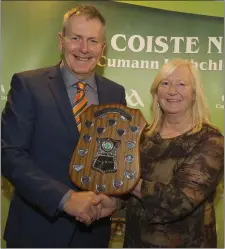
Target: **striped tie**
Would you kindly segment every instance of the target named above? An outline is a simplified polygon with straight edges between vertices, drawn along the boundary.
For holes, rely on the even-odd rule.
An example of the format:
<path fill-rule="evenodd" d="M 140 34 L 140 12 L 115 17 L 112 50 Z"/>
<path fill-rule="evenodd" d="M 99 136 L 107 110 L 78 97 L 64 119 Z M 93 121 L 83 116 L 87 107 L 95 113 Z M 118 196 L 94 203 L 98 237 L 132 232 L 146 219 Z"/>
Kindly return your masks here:
<path fill-rule="evenodd" d="M 80 131 L 81 129 L 81 125 L 80 116 L 85 109 L 87 105 L 87 98 L 84 91 L 86 86 L 86 83 L 82 82 L 77 82 L 77 93 L 74 99 L 74 103 L 73 110 L 74 115 L 77 125 L 78 130 Z"/>

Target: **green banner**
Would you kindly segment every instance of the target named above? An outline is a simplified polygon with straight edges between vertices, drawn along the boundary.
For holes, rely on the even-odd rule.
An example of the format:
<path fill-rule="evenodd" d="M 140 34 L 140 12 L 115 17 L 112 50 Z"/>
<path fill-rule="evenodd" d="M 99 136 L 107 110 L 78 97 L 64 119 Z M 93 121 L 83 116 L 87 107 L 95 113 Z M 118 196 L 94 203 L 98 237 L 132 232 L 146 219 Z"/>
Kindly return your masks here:
<path fill-rule="evenodd" d="M 184 1 L 177 0 L 173 1 L 166 0 L 166 1 L 159 0 L 151 1 L 119 1 L 114 1 L 119 2 L 130 4 L 142 6 L 171 11 L 186 13 L 196 14 L 209 16 L 224 17 L 224 1 L 211 0 L 203 1 L 205 0 L 198 1 L 194 0 Z"/>

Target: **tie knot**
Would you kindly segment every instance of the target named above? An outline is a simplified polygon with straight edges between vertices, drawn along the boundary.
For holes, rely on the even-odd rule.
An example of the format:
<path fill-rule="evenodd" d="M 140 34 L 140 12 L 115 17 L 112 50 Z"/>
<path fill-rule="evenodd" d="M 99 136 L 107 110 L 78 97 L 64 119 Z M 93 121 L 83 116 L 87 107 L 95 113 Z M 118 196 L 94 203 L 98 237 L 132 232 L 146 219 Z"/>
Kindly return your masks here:
<path fill-rule="evenodd" d="M 81 90 L 84 90 L 86 86 L 86 83 L 84 82 L 77 82 L 76 85 L 77 83 L 77 88 Z"/>

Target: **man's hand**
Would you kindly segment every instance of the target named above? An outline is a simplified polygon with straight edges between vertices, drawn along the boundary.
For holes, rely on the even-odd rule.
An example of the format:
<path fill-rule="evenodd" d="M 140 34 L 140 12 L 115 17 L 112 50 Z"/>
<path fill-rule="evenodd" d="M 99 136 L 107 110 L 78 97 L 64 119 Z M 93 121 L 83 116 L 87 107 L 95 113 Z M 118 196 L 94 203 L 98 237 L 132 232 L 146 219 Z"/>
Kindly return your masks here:
<path fill-rule="evenodd" d="M 98 212 L 96 219 L 98 220 L 101 218 L 108 216 L 110 216 L 116 211 L 117 207 L 117 198 L 111 197 L 109 197 L 103 194 L 98 194 L 97 197 L 92 200 L 92 204 L 97 208 Z M 76 218 L 79 221 L 83 223 L 86 223 L 84 219 L 80 216 Z"/>
<path fill-rule="evenodd" d="M 109 197 L 109 196 L 102 194 L 100 194 L 97 196 L 101 199 L 100 200 L 98 203 L 97 201 L 93 202 L 93 205 L 97 206 L 101 205 L 100 212 L 98 214 L 97 219 L 99 219 L 108 216 L 112 215 L 116 210 L 117 208 L 117 198 L 113 197 Z"/>
<path fill-rule="evenodd" d="M 80 218 L 83 222 L 87 224 L 91 224 L 94 220 L 100 216 L 101 210 L 100 211 L 101 206 L 99 205 L 93 205 L 93 201 L 94 199 L 96 203 L 100 203 L 101 199 L 94 192 L 88 191 L 86 192 L 73 192 L 70 197 L 65 203 L 63 207 L 64 211 L 70 215 L 76 217 L 80 217 L 76 219 L 79 220 Z"/>

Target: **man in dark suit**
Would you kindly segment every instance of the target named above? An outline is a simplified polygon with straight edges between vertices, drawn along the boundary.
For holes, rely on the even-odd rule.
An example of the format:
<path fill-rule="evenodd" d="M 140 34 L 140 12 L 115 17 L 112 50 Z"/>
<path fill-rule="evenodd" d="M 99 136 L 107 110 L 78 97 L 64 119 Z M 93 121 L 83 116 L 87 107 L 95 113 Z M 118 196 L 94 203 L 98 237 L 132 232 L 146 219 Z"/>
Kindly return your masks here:
<path fill-rule="evenodd" d="M 4 235 L 8 247 L 108 247 L 110 236 L 110 217 L 95 219 L 100 216 L 105 204 L 93 205 L 93 200 L 100 203 L 99 196 L 90 191 L 79 192 L 70 181 L 68 171 L 71 157 L 79 138 L 79 133 L 72 109 L 77 91 L 77 82 L 85 82 L 85 92 L 88 102 L 88 106 L 92 104 L 101 104 L 120 103 L 126 105 L 125 96 L 125 89 L 120 85 L 108 79 L 99 76 L 94 73 L 96 65 L 106 47 L 105 34 L 105 20 L 95 7 L 79 5 L 65 14 L 62 31 L 59 35 L 59 44 L 62 54 L 62 60 L 57 66 L 19 73 L 14 74 L 6 105 L 2 115 L 2 175 L 8 179 L 15 187 L 15 193 L 10 205 L 9 213 Z M 75 220 L 82 220 L 92 224 L 88 226 Z"/>

